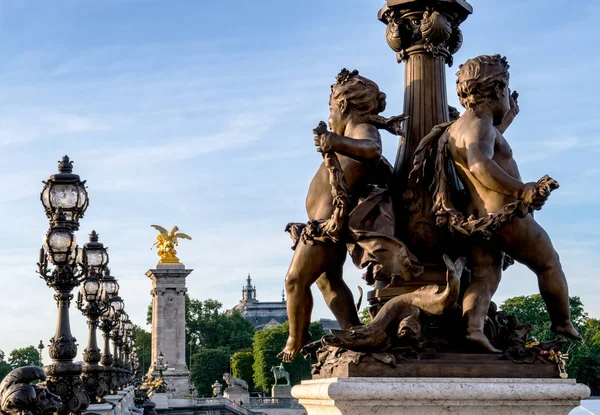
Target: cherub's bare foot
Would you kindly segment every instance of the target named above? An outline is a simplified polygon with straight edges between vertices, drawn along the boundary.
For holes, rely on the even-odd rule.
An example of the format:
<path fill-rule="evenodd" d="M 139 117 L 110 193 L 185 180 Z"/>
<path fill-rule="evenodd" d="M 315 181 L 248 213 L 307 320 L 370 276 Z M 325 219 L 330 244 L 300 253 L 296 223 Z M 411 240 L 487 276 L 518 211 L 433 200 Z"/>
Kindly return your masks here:
<path fill-rule="evenodd" d="M 304 343 L 302 340 L 298 341 L 293 337 L 289 335 L 285 348 L 276 356 L 280 359 L 285 363 L 292 362 L 299 353 L 304 345 Z"/>
<path fill-rule="evenodd" d="M 466 339 L 479 345 L 483 347 L 490 352 L 495 353 L 502 353 L 502 351 L 496 348 L 492 345 L 487 337 L 481 332 L 470 332 L 466 335 Z"/>
<path fill-rule="evenodd" d="M 575 329 L 572 323 L 569 320 L 567 323 L 560 325 L 552 325 L 551 329 L 554 333 L 562 335 L 574 340 L 582 340 L 580 333 Z"/>

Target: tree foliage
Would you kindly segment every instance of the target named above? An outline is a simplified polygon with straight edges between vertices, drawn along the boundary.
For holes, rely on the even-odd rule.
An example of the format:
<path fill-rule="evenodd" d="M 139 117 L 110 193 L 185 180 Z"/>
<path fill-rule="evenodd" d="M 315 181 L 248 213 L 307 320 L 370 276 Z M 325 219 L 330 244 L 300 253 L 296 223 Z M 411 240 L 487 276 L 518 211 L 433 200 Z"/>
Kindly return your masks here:
<path fill-rule="evenodd" d="M 265 329 L 260 331 L 255 334 L 253 351 L 254 357 L 254 362 L 253 366 L 255 387 L 269 392 L 274 382 L 274 377 L 270 370 L 274 366 L 278 366 L 281 362 L 276 356 L 284 347 L 288 336 L 289 326 L 287 322 L 280 326 L 270 329 Z M 285 369 L 290 373 L 290 380 L 293 385 L 299 383 L 303 380 L 311 379 L 311 362 L 299 356 L 293 362 L 284 365 Z M 310 327 L 311 338 L 311 342 L 319 339 L 325 334 L 321 325 L 317 323 L 312 323 Z"/>
<path fill-rule="evenodd" d="M 41 366 L 39 352 L 34 345 L 28 346 L 28 347 L 16 349 L 11 352 L 9 356 L 8 363 L 14 368 L 25 366 Z"/>
<path fill-rule="evenodd" d="M 600 387 L 600 320 L 589 318 L 579 297 L 570 297 L 571 319 L 573 323 L 583 336 L 583 342 L 569 342 L 565 350 L 569 352 L 569 358 L 567 366 L 568 376 L 592 387 Z M 515 297 L 505 300 L 500 309 L 516 317 L 521 324 L 529 324 L 533 325 L 532 336 L 541 341 L 553 340 L 557 336 L 550 331 L 551 324 L 545 304 L 540 294 Z"/>
<path fill-rule="evenodd" d="M 369 312 L 369 307 L 365 307 L 359 314 L 359 318 L 362 324 L 369 324 L 372 320 L 372 319 Z"/>
<path fill-rule="evenodd" d="M 152 341 L 151 334 L 140 327 L 135 325 L 134 330 L 135 335 L 134 339 L 134 343 L 137 349 L 138 358 L 140 366 L 140 370 L 142 374 L 146 374 L 148 371 L 151 364 L 151 349 Z"/>
<path fill-rule="evenodd" d="M 531 333 L 538 341 L 548 341 L 553 339 L 557 336 L 551 332 L 550 328 L 551 324 L 546 306 L 540 294 L 525 296 L 519 296 L 507 299 L 501 306 L 502 310 L 516 317 L 521 324 L 530 324 L 534 327 Z M 576 328 L 581 331 L 587 319 L 587 313 L 585 313 L 583 305 L 579 297 L 570 297 L 571 319 Z"/>
<path fill-rule="evenodd" d="M 250 391 L 254 389 L 253 375 L 253 371 L 254 357 L 252 349 L 248 348 L 234 353 L 231 359 L 231 370 L 232 375 L 248 382 L 249 387 Z"/>
<path fill-rule="evenodd" d="M 223 348 L 228 350 L 232 353 L 239 350 L 252 347 L 252 341 L 254 333 L 254 327 L 242 317 L 242 315 L 237 311 L 230 315 L 221 310 L 223 305 L 215 300 L 210 299 L 203 301 L 191 299 L 188 304 L 186 311 L 186 324 L 189 343 L 190 339 L 194 345 L 205 347 L 210 349 Z"/>
<path fill-rule="evenodd" d="M 212 396 L 212 390 L 211 386 L 217 379 L 224 387 L 225 384 L 222 378 L 224 373 L 229 373 L 230 353 L 227 349 L 208 349 L 204 348 L 192 355 L 192 381 L 200 396 L 208 397 Z"/>
<path fill-rule="evenodd" d="M 5 354 L 1 349 L 0 351 L 0 381 L 9 373 L 13 370 L 13 368 L 5 359 Z"/>
<path fill-rule="evenodd" d="M 577 379 L 577 381 L 596 388 L 600 386 L 600 320 L 591 318 L 584 323 L 581 333 L 584 340 L 570 351 L 567 369 L 570 376 Z"/>

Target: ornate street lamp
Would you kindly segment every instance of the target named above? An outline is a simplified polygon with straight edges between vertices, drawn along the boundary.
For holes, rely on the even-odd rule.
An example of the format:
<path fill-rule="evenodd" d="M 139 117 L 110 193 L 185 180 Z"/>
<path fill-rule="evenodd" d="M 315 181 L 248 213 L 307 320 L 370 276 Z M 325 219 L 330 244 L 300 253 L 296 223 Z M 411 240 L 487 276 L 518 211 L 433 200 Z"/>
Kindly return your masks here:
<path fill-rule="evenodd" d="M 102 243 L 98 243 L 98 234 L 92 230 L 89 242 L 85 244 L 81 250 L 79 260 L 87 275 L 78 294 L 77 307 L 87 318 L 89 330 L 88 345 L 83 354 L 84 365 L 82 377 L 85 388 L 91 402 L 101 401 L 109 393 L 109 386 L 104 375 L 104 368 L 98 364 L 101 359 L 100 349 L 98 348 L 96 332 L 99 318 L 106 312 L 110 305 L 102 300 L 103 282 L 99 279 L 108 261 L 106 250 Z"/>
<path fill-rule="evenodd" d="M 157 358 L 157 361 L 154 362 L 154 369 L 159 372 L 159 378 L 162 379 L 163 375 L 163 371 L 167 370 L 169 366 L 168 367 L 168 362 L 165 363 L 164 359 L 164 355 L 162 351 L 161 350 Z"/>
<path fill-rule="evenodd" d="M 117 291 L 118 293 L 118 285 L 113 277 L 111 277 L 108 269 L 106 269 L 102 284 L 102 300 L 106 307 L 104 312 L 100 318 L 100 323 L 99 327 L 103 334 L 104 344 L 102 355 L 100 362 L 104 369 L 104 379 L 111 393 L 115 393 L 118 387 L 116 373 L 116 368 L 113 367 L 114 359 L 110 351 L 110 347 L 111 333 L 116 323 L 115 318 L 116 311 L 113 305 L 113 295 L 119 302 Z M 105 288 L 105 283 L 108 278 L 109 283 L 115 282 L 116 290 L 114 294 L 109 297 Z"/>
<path fill-rule="evenodd" d="M 123 335 L 123 346 L 122 348 L 124 356 L 124 360 L 123 364 L 125 373 L 125 384 L 127 385 L 131 383 L 132 379 L 132 368 L 131 364 L 130 357 L 132 350 L 132 343 L 131 332 L 133 328 L 132 322 L 128 319 L 124 322 L 122 322 Z"/>
<path fill-rule="evenodd" d="M 42 340 L 41 339 L 37 347 L 39 352 L 39 358 L 40 366 L 44 367 L 43 366 L 43 356 L 42 352 L 45 347 Z"/>
<path fill-rule="evenodd" d="M 113 375 L 116 377 L 116 381 L 117 389 L 121 389 L 123 386 L 123 363 L 121 350 L 122 344 L 121 316 L 126 315 L 124 311 L 124 303 L 117 294 L 113 299 L 113 306 L 115 309 L 115 313 L 113 317 L 113 321 L 114 323 L 110 335 L 113 345 L 113 364 L 112 364 L 114 371 Z"/>
<path fill-rule="evenodd" d="M 77 265 L 75 260 L 78 250 L 74 233 L 79 227 L 79 221 L 88 206 L 88 200 L 84 182 L 76 175 L 72 173 L 72 163 L 66 155 L 59 163 L 59 174 L 51 176 L 46 183 L 40 197 L 50 221 L 50 227 L 41 250 L 37 272 L 56 293 L 54 297 L 58 307 L 58 318 L 55 335 L 50 341 L 49 352 L 52 362 L 45 367 L 47 378 L 46 385 L 51 392 L 60 396 L 63 403 L 58 414 L 76 413 L 84 411 L 90 402 L 84 390 L 80 376 L 81 366 L 73 362 L 77 352 L 76 339 L 71 335 L 69 316 L 69 309 L 72 290 L 80 284 L 85 274 Z M 49 262 L 54 266 L 49 269 Z"/>

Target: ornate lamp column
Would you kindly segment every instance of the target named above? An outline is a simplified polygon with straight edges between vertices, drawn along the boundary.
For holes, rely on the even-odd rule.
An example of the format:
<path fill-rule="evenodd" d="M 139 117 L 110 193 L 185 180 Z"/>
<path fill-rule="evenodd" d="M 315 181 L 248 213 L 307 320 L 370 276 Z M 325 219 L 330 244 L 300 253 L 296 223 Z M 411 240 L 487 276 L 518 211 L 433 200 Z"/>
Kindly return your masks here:
<path fill-rule="evenodd" d="M 89 329 L 88 345 L 84 352 L 83 359 L 85 363 L 82 376 L 85 388 L 91 402 L 102 401 L 103 397 L 107 395 L 109 391 L 103 367 L 98 364 L 101 358 L 100 351 L 97 345 L 96 331 L 98 327 L 98 320 L 110 305 L 101 300 L 101 293 L 102 285 L 99 279 L 108 261 L 108 256 L 103 244 L 98 242 L 98 234 L 92 230 L 89 242 L 84 245 L 80 261 L 86 271 L 87 277 L 81 288 L 77 302 L 77 308 L 86 316 Z"/>
<path fill-rule="evenodd" d="M 42 352 L 45 347 L 42 340 L 41 339 L 37 347 L 39 352 L 39 358 L 40 366 L 44 367 L 43 366 L 43 356 Z"/>
<path fill-rule="evenodd" d="M 113 343 L 113 349 L 114 353 L 113 358 L 113 367 L 115 370 L 116 381 L 117 385 L 117 389 L 122 389 L 123 385 L 123 374 L 124 370 L 123 361 L 122 349 L 123 343 L 123 334 L 121 320 L 123 317 L 128 315 L 122 310 L 116 313 L 114 317 L 115 324 L 113 329 L 111 332 L 111 339 Z"/>
<path fill-rule="evenodd" d="M 132 340 L 131 333 L 133 329 L 133 323 L 128 319 L 123 323 L 124 337 L 123 351 L 124 355 L 124 368 L 126 376 L 126 385 L 129 385 L 132 381 L 132 367 L 131 363 L 130 356 L 132 352 Z"/>
<path fill-rule="evenodd" d="M 164 355 L 161 350 L 158 356 L 156 361 L 154 363 L 154 369 L 158 372 L 159 376 L 159 380 L 163 378 L 163 371 L 167 370 L 169 366 L 167 361 L 165 364 L 165 359 Z"/>
<path fill-rule="evenodd" d="M 406 129 L 406 137 L 400 141 L 395 167 L 396 183 L 402 186 L 405 182 L 411 166 L 413 154 L 420 141 L 436 125 L 449 121 L 446 87 L 445 64 L 452 65 L 452 55 L 458 51 L 462 43 L 462 34 L 459 26 L 473 11 L 472 7 L 466 0 L 388 0 L 378 15 L 379 20 L 387 25 L 386 34 L 387 43 L 397 54 L 398 63 L 404 62 L 406 66 L 405 73 L 404 114 L 410 117 L 405 121 Z"/>
<path fill-rule="evenodd" d="M 50 341 L 49 352 L 52 362 L 45 367 L 47 378 L 46 385 L 51 392 L 61 397 L 63 403 L 58 414 L 76 413 L 84 411 L 90 402 L 84 390 L 80 376 L 81 366 L 72 362 L 77 353 L 76 339 L 72 336 L 70 328 L 69 309 L 73 289 L 79 285 L 84 275 L 76 263 L 77 248 L 74 232 L 79 228 L 79 220 L 87 208 L 88 200 L 84 182 L 76 175 L 72 174 L 72 163 L 66 155 L 59 163 L 59 173 L 50 177 L 42 191 L 41 198 L 51 225 L 46 237 L 44 246 L 40 251 L 40 256 L 37 272 L 56 293 L 54 297 L 58 307 L 58 318 L 55 335 Z M 51 271 L 47 265 L 50 261 L 54 266 Z"/>
<path fill-rule="evenodd" d="M 110 270 L 105 267 L 102 282 L 102 293 L 101 300 L 104 305 L 104 311 L 100 319 L 99 327 L 103 334 L 103 347 L 102 356 L 100 362 L 104 369 L 103 374 L 104 378 L 104 382 L 108 385 L 109 391 L 115 390 L 116 386 L 114 383 L 113 370 L 112 366 L 113 362 L 113 358 L 110 349 L 110 333 L 113 328 L 113 324 L 115 311 L 115 306 L 120 308 L 121 306 L 118 301 L 118 291 L 119 287 L 115 278 L 110 275 Z"/>
<path fill-rule="evenodd" d="M 104 343 L 104 347 L 102 357 L 100 362 L 105 368 L 105 375 L 111 393 L 115 394 L 118 387 L 118 369 L 115 365 L 115 358 L 110 351 L 110 342 L 113 338 L 112 334 L 117 322 L 117 313 L 124 309 L 124 304 L 118 293 L 118 285 L 116 281 L 110 274 L 109 269 L 106 269 L 103 281 L 103 300 L 110 305 L 103 314 L 101 320 L 100 328 L 103 333 Z M 114 287 L 113 294 L 109 296 L 106 288 L 107 286 Z"/>

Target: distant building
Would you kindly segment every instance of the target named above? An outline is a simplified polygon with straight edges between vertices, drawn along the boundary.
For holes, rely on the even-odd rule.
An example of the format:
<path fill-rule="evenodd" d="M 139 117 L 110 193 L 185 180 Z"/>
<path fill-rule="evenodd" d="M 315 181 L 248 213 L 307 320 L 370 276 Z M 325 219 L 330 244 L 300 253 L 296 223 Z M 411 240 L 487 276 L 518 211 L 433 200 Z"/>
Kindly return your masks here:
<path fill-rule="evenodd" d="M 326 319 L 322 318 L 315 321 L 320 324 L 321 324 L 322 328 L 328 335 L 330 330 L 339 330 L 340 328 L 339 324 L 338 324 L 337 320 L 331 319 Z"/>
<path fill-rule="evenodd" d="M 242 316 L 258 330 L 277 327 L 288 320 L 287 313 L 287 304 L 283 292 L 281 302 L 261 302 L 257 299 L 256 292 L 256 287 L 252 286 L 252 281 L 249 274 L 247 278 L 247 283 L 242 290 L 242 298 L 238 304 L 232 309 L 227 311 L 229 315 L 235 311 L 239 311 Z"/>

